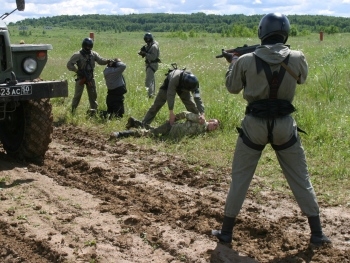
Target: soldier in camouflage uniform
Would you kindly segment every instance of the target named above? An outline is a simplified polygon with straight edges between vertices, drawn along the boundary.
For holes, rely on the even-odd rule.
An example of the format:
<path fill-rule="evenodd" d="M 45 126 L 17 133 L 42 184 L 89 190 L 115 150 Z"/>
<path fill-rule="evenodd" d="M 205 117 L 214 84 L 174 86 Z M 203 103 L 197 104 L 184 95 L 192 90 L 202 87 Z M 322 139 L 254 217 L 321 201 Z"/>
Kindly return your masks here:
<path fill-rule="evenodd" d="M 74 53 L 68 62 L 67 65 L 68 70 L 75 72 L 77 76 L 75 84 L 75 91 L 74 96 L 72 102 L 72 114 L 76 109 L 80 101 L 85 85 L 87 90 L 90 105 L 90 109 L 94 110 L 96 111 L 98 106 L 97 101 L 97 94 L 95 82 L 94 77 L 94 73 L 95 63 L 98 63 L 100 65 L 106 65 L 111 61 L 103 58 L 96 52 L 92 51 L 93 45 L 93 40 L 90 38 L 85 38 L 82 43 L 82 47 L 80 51 Z"/>
<path fill-rule="evenodd" d="M 230 64 L 226 77 L 226 86 L 229 92 L 236 94 L 242 91 L 244 99 L 247 100 L 246 114 L 241 124 L 243 128 L 238 128 L 240 136 L 237 140 L 232 166 L 232 179 L 225 206 L 223 223 L 221 230 L 213 230 L 212 234 L 223 242 L 231 244 L 235 220 L 242 206 L 251 181 L 262 152 L 266 144 L 270 143 L 275 152 L 284 175 L 290 187 L 303 214 L 307 216 L 311 232 L 310 243 L 317 246 L 331 242 L 323 233 L 319 213 L 319 208 L 314 190 L 309 177 L 305 154 L 298 133 L 298 129 L 295 120 L 290 114 L 296 110 L 292 104 L 297 84 L 305 83 L 308 72 L 308 66 L 304 55 L 301 51 L 291 50 L 285 45 L 289 35 L 290 25 L 286 16 L 278 13 L 272 13 L 264 16 L 259 24 L 258 35 L 261 40 L 261 45 L 254 52 L 243 55 L 239 57 L 234 54 L 223 54 Z"/>
<path fill-rule="evenodd" d="M 168 73 L 163 83 L 158 92 L 153 104 L 147 112 L 142 121 L 143 126 L 147 127 L 154 119 L 159 111 L 164 105 L 166 103 L 168 104 L 169 114 L 169 122 L 172 126 L 175 120 L 175 115 L 173 111 L 174 107 L 176 94 L 178 95 L 185 106 L 186 110 L 193 113 L 200 115 L 200 121 L 204 122 L 205 118 L 204 113 L 204 105 L 201 99 L 199 89 L 199 83 L 197 77 L 190 72 L 185 70 L 175 69 Z M 133 127 L 133 119 L 134 118 L 130 117 L 126 126 L 127 130 Z"/>
<path fill-rule="evenodd" d="M 147 44 L 143 46 L 138 54 L 144 58 L 145 58 L 145 72 L 146 70 L 145 86 L 147 89 L 148 93 L 148 97 L 151 98 L 155 96 L 155 73 L 158 69 L 158 63 L 161 62 L 159 56 L 160 58 L 160 51 L 158 42 L 154 40 L 152 34 L 147 32 L 144 36 L 144 40 Z"/>
<path fill-rule="evenodd" d="M 175 115 L 175 122 L 172 126 L 168 121 L 162 125 L 156 128 L 149 127 L 149 129 L 144 129 L 146 128 L 128 130 L 120 132 L 114 132 L 111 134 L 111 138 L 120 138 L 132 136 L 138 137 L 145 136 L 155 137 L 164 136 L 172 140 L 179 140 L 185 136 L 197 135 L 216 130 L 219 126 L 219 121 L 216 119 L 211 119 L 207 121 L 202 122 L 200 116 L 200 115 L 185 111 Z M 142 127 L 142 122 L 135 120 L 137 127 Z M 185 122 L 181 122 L 181 120 L 185 120 Z"/>

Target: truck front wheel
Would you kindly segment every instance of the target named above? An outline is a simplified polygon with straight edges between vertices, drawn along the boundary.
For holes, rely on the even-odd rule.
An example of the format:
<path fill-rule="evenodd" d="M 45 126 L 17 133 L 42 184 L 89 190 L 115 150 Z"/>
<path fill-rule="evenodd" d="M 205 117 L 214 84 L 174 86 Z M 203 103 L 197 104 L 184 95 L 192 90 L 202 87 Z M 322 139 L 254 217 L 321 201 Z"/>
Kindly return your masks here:
<path fill-rule="evenodd" d="M 6 152 L 10 155 L 23 160 L 42 160 L 47 150 L 52 139 L 52 130 L 53 132 L 52 124 L 53 120 L 52 111 L 52 106 L 49 99 L 42 99 L 40 100 L 32 100 L 20 102 L 20 106 L 15 108 L 17 109 L 12 112 L 6 114 L 6 119 L 0 122 L 0 139 Z"/>

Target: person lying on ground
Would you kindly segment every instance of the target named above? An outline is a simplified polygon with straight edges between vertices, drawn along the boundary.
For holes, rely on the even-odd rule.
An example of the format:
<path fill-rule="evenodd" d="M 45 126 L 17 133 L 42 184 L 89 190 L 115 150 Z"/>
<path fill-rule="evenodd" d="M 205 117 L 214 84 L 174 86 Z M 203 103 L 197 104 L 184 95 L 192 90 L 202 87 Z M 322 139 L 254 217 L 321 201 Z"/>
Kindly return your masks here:
<path fill-rule="evenodd" d="M 202 115 L 193 113 L 186 111 L 180 113 L 175 115 L 175 121 L 173 125 L 168 121 L 156 128 L 148 126 L 146 128 L 142 123 L 142 121 L 137 120 L 131 117 L 128 122 L 132 122 L 132 127 L 137 128 L 118 132 L 114 132 L 110 135 L 110 139 L 128 137 L 132 136 L 137 137 L 145 136 L 152 137 L 158 137 L 165 136 L 169 139 L 175 140 L 179 140 L 186 136 L 192 136 L 202 134 L 213 131 L 219 128 L 220 122 L 216 119 L 211 119 L 202 123 L 201 116 Z"/>

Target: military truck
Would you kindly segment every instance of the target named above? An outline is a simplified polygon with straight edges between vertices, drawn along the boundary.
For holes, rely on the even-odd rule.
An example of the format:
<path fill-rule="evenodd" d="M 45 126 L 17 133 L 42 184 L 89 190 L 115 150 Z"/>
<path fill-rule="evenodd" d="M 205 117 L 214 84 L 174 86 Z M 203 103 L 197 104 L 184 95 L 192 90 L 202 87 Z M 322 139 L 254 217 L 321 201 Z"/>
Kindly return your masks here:
<path fill-rule="evenodd" d="M 48 59 L 48 51 L 53 49 L 52 44 L 11 44 L 9 31 L 7 26 L 3 20 L 15 11 L 23 11 L 25 8 L 25 0 L 16 0 L 17 8 L 9 13 L 5 13 L 1 16 L 0 25 L 0 140 L 4 149 L 8 155 L 25 160 L 42 160 L 47 150 L 52 139 L 53 125 L 52 105 L 50 101 L 51 98 L 64 97 L 68 97 L 68 85 L 67 80 L 57 81 L 43 81 L 40 77 Z"/>

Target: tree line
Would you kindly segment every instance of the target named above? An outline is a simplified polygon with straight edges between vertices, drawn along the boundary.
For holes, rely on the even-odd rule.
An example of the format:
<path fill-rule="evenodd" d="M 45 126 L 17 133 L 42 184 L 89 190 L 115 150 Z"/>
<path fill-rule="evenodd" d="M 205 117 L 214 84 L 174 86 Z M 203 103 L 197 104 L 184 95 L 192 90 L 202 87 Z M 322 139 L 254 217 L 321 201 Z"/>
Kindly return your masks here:
<path fill-rule="evenodd" d="M 107 15 L 91 14 L 93 15 L 64 15 L 49 17 L 43 17 L 36 19 L 28 18 L 9 25 L 22 26 L 45 27 L 49 26 L 76 29 L 85 29 L 99 31 L 132 32 L 148 31 L 153 32 L 193 32 L 218 33 L 224 36 L 248 36 L 255 35 L 259 22 L 263 15 L 252 15 L 248 16 L 243 14 L 225 15 L 218 15 L 201 13 L 183 14 L 149 13 L 145 14 Z M 350 32 L 350 18 L 318 15 L 287 15 L 291 25 L 291 34 L 294 35 L 316 33 L 322 31 L 329 34 Z"/>

